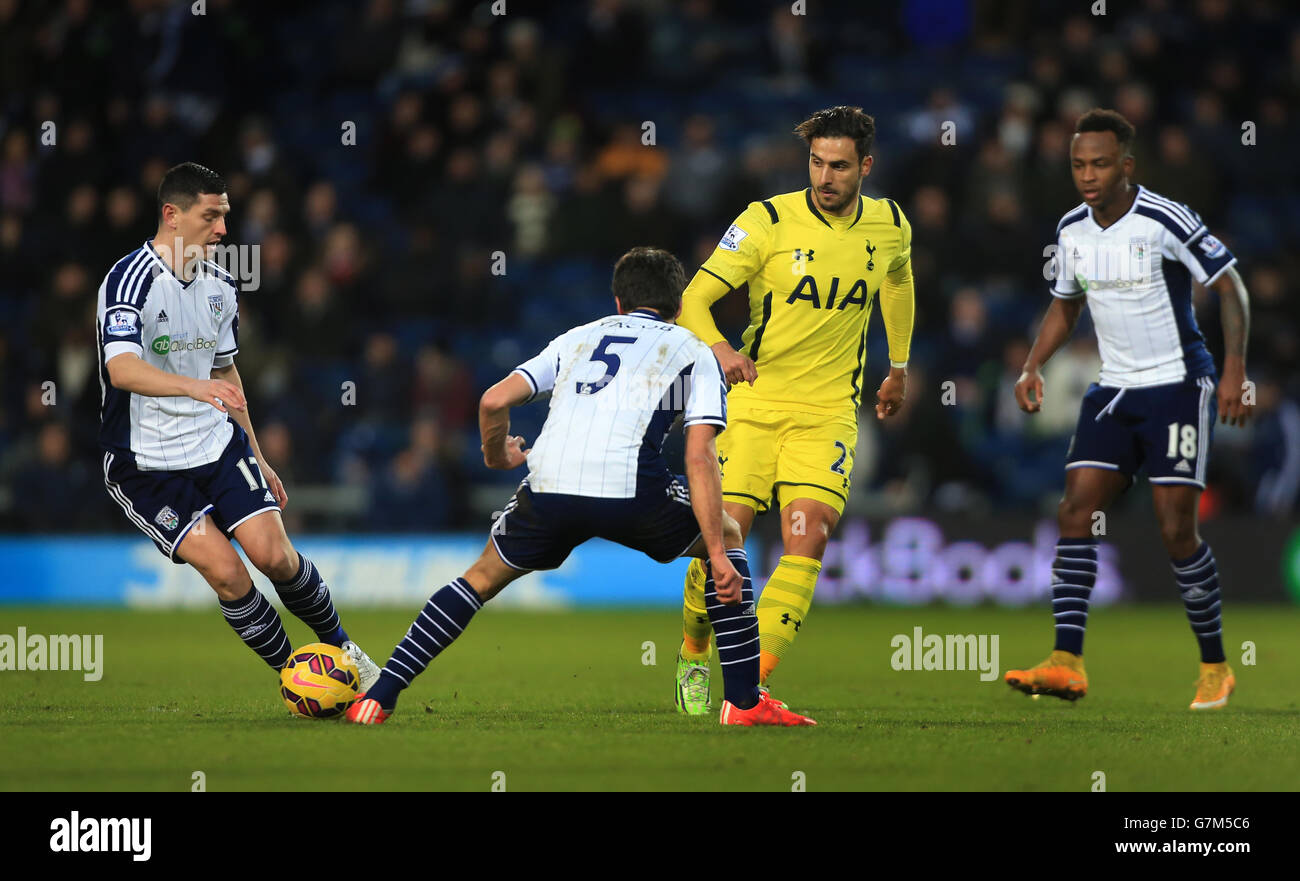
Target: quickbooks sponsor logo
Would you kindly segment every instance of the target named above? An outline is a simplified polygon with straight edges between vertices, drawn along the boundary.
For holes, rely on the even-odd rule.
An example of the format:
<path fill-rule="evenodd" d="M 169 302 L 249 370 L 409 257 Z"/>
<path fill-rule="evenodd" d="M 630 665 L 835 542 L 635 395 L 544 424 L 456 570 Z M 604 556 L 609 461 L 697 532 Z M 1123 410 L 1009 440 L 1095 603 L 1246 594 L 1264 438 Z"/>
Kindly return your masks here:
<path fill-rule="evenodd" d="M 153 340 L 151 347 L 156 354 L 165 355 L 173 352 L 190 351 L 214 348 L 217 342 L 215 339 L 206 339 L 199 337 L 193 342 L 187 342 L 186 335 L 174 337 L 162 335 Z"/>

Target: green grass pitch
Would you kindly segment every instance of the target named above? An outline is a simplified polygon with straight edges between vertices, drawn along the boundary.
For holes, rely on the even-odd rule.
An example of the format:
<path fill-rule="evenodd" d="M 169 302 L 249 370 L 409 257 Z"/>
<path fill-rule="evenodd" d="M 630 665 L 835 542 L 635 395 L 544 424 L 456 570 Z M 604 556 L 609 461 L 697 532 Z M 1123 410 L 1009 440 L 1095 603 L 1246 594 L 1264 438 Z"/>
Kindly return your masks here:
<path fill-rule="evenodd" d="M 1077 703 L 1028 698 L 973 672 L 910 672 L 891 669 L 891 637 L 912 632 L 998 634 L 1001 670 L 1034 664 L 1047 654 L 1052 634 L 1047 610 L 816 608 L 790 657 L 773 679 L 774 693 L 820 721 L 817 729 L 721 729 L 714 715 L 686 718 L 671 703 L 679 618 L 675 610 L 532 613 L 487 610 L 405 695 L 394 719 L 380 728 L 292 719 L 277 696 L 275 677 L 240 644 L 217 612 L 165 612 L 2 607 L 3 633 L 103 633 L 103 680 L 87 683 L 78 672 L 0 672 L 0 790 L 190 790 L 194 771 L 204 772 L 208 791 L 384 789 L 488 791 L 502 771 L 506 790 L 790 790 L 800 771 L 807 790 L 1090 790 L 1100 770 L 1109 791 L 1296 789 L 1300 781 L 1296 635 L 1300 609 L 1226 607 L 1228 655 L 1238 675 L 1238 689 L 1227 710 L 1196 714 L 1187 710 L 1197 672 L 1196 646 L 1180 606 L 1094 609 L 1087 644 L 1091 694 Z M 342 616 L 352 635 L 378 660 L 385 659 L 415 612 L 352 610 Z M 285 620 L 295 646 L 313 641 L 299 621 Z M 1256 645 L 1255 665 L 1242 664 L 1242 642 Z M 714 661 L 714 702 L 720 706 L 722 679 Z M 655 642 L 656 665 L 646 665 L 645 642 Z"/>

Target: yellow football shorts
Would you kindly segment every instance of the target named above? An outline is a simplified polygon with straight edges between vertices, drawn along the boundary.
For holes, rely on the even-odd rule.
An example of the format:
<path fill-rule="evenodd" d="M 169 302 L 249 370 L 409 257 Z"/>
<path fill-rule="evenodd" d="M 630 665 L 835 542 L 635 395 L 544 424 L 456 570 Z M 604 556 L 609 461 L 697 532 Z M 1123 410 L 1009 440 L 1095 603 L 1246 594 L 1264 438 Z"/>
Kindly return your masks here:
<path fill-rule="evenodd" d="M 761 513 L 768 511 L 776 497 L 779 508 L 798 498 L 814 499 L 829 505 L 842 515 L 849 494 L 857 435 L 857 422 L 822 415 L 745 407 L 729 413 L 727 429 L 718 436 L 717 445 L 721 468 L 724 500 L 745 504 Z"/>

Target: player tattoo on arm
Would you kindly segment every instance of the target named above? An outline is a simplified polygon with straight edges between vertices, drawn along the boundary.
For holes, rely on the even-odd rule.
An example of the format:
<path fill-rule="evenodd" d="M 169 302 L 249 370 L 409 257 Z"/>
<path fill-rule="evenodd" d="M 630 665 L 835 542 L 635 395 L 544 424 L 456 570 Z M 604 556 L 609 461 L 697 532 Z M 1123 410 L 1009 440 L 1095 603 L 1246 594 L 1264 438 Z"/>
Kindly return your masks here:
<path fill-rule="evenodd" d="M 1218 399 L 1221 424 L 1244 425 L 1253 408 L 1253 398 L 1248 399 L 1244 394 L 1247 382 L 1245 365 L 1250 325 L 1249 296 L 1243 280 L 1235 267 L 1229 267 L 1211 286 L 1218 295 L 1220 302 L 1220 314 L 1224 337 L 1224 354 L 1223 375 L 1218 386 Z"/>

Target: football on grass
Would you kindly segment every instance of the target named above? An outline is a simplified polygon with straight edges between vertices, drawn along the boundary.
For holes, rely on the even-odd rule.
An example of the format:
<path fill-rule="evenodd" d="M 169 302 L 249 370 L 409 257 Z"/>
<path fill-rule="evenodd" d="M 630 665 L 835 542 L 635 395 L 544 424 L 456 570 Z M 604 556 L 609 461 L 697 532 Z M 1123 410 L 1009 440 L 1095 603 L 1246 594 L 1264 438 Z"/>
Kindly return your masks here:
<path fill-rule="evenodd" d="M 357 666 L 338 647 L 321 643 L 313 643 L 295 650 L 281 672 L 280 694 L 292 714 L 303 717 L 321 719 L 342 715 L 356 699 L 359 682 Z"/>

